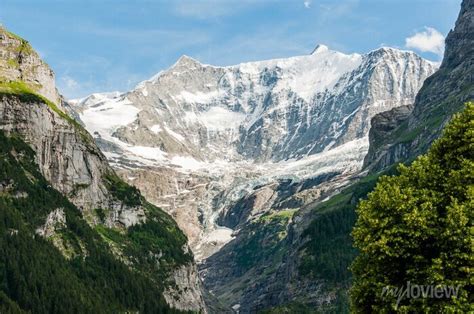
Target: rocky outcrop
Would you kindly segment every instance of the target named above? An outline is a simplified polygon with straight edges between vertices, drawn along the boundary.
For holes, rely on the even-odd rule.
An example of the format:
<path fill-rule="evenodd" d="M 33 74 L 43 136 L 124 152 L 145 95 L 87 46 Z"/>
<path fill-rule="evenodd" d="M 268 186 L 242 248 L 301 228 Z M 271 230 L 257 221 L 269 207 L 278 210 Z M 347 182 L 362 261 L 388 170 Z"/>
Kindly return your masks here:
<path fill-rule="evenodd" d="M 60 97 L 55 84 L 55 78 L 54 73 L 33 49 L 27 41 L 12 33 L 0 26 L 0 81 L 22 81 L 26 83 L 35 91 L 39 94 L 45 97 L 57 105 L 60 105 Z"/>
<path fill-rule="evenodd" d="M 52 186 L 67 196 L 77 206 L 84 211 L 85 215 L 94 223 L 99 222 L 92 211 L 96 208 L 110 209 L 108 220 L 109 225 L 121 224 L 125 222 L 124 226 L 128 227 L 126 219 L 121 221 L 122 213 L 131 210 L 124 204 L 112 196 L 106 187 L 104 177 L 113 171 L 108 165 L 105 158 L 95 145 L 92 139 L 86 131 L 64 118 L 39 99 L 31 102 L 26 102 L 20 98 L 14 96 L 0 95 L 0 129 L 9 134 L 18 134 L 28 142 L 36 153 L 36 160 L 42 173 Z M 132 212 L 137 213 L 136 209 L 131 209 Z"/>
<path fill-rule="evenodd" d="M 196 175 L 187 175 L 173 169 L 161 167 L 155 169 L 151 167 L 144 168 L 126 169 L 118 168 L 117 172 L 124 179 L 135 185 L 143 194 L 147 196 L 147 200 L 167 211 L 177 222 L 180 228 L 187 235 L 190 246 L 194 247 L 202 234 L 201 222 L 202 216 L 202 207 L 208 193 L 207 189 L 210 179 Z"/>
<path fill-rule="evenodd" d="M 404 143 L 385 148 L 391 152 L 387 154 L 378 148 L 379 143 L 383 142 L 387 137 L 392 132 L 405 120 L 409 117 L 413 110 L 413 106 L 409 105 L 394 108 L 391 110 L 377 114 L 371 121 L 371 127 L 369 134 L 370 141 L 372 145 L 369 146 L 369 150 L 364 160 L 365 165 L 377 162 L 379 168 L 385 168 L 391 165 L 397 161 L 407 157 L 407 150 Z"/>
<path fill-rule="evenodd" d="M 0 39 L 3 43 L 0 47 L 0 74 L 3 86 L 0 92 L 0 129 L 9 134 L 18 134 L 30 144 L 36 153 L 36 161 L 46 179 L 58 190 L 67 196 L 77 206 L 82 209 L 91 218 L 91 222 L 95 222 L 92 211 L 96 208 L 104 208 L 111 209 L 109 224 L 121 223 L 118 218 L 123 211 L 127 212 L 128 208 L 111 195 L 105 184 L 105 176 L 113 171 L 108 165 L 106 159 L 95 144 L 91 136 L 78 124 L 73 120 L 69 118 L 61 111 L 60 98 L 55 86 L 53 73 L 26 41 L 2 28 L 0 32 Z M 47 98 L 47 101 L 33 95 L 38 94 Z M 128 222 L 127 218 L 122 221 Z"/>
<path fill-rule="evenodd" d="M 45 222 L 43 226 L 42 226 L 36 230 L 36 233 L 43 237 L 48 238 L 54 235 L 56 231 L 56 229 L 65 228 L 66 226 L 66 217 L 64 211 L 64 209 L 60 208 L 58 208 L 50 213 L 47 217 Z"/>
<path fill-rule="evenodd" d="M 377 171 L 383 169 L 389 165 L 394 163 L 411 159 L 426 151 L 430 145 L 440 134 L 443 127 L 453 114 L 461 109 L 464 103 L 474 98 L 474 37 L 474 0 L 464 0 L 461 5 L 461 10 L 454 29 L 450 31 L 446 39 L 446 45 L 444 58 L 438 71 L 426 80 L 416 98 L 412 113 L 408 116 L 406 111 L 395 112 L 380 114 L 373 118 L 374 127 L 370 134 L 370 149 L 365 161 L 365 166 Z M 384 124 L 388 115 L 390 115 L 390 129 L 388 132 Z"/>
<path fill-rule="evenodd" d="M 34 159 L 42 175 L 52 187 L 68 198 L 81 212 L 81 216 L 93 227 L 100 225 L 101 230 L 106 229 L 126 237 L 132 226 L 144 224 L 150 220 L 154 223 L 160 222 L 163 229 L 160 233 L 180 244 L 175 247 L 166 247 L 168 256 L 164 257 L 169 268 L 162 271 L 170 274 L 167 283 L 159 282 L 159 286 L 168 289 L 175 285 L 180 289 L 178 294 L 171 293 L 170 305 L 187 310 L 204 312 L 205 308 L 200 289 L 200 282 L 196 271 L 191 271 L 195 266 L 187 245 L 181 246 L 186 242 L 186 238 L 177 228 L 173 220 L 158 209 L 146 202 L 137 189 L 125 183 L 109 165 L 106 158 L 97 147 L 93 139 L 81 125 L 64 113 L 62 104 L 55 87 L 53 73 L 24 40 L 2 29 L 0 33 L 1 44 L 0 49 L 0 131 L 7 136 L 20 138 L 30 146 L 34 153 Z M 52 242 L 67 259 L 78 255 L 84 257 L 88 254 L 80 239 L 72 242 L 63 232 L 67 232 L 67 225 L 64 212 L 59 208 L 48 215 L 44 224 L 36 232 Z M 122 251 L 130 244 L 128 239 L 122 239 L 120 244 L 104 240 L 119 260 L 124 261 Z M 126 264 L 142 272 L 140 261 L 135 257 L 135 261 Z M 148 249 L 153 249 L 144 245 L 143 252 L 133 252 L 139 256 L 149 254 Z M 189 283 L 189 290 L 183 287 Z M 173 252 L 178 258 L 171 257 Z M 157 259 L 157 265 L 163 261 Z"/>
<path fill-rule="evenodd" d="M 199 278 L 196 265 L 186 265 L 172 271 L 169 279 L 176 284 L 167 288 L 164 292 L 164 296 L 168 304 L 179 310 L 186 311 L 199 311 L 202 313 L 207 313 L 206 307 L 204 305 L 204 300 L 201 289 L 201 282 Z"/>
<path fill-rule="evenodd" d="M 276 183 L 274 183 L 267 186 L 260 187 L 250 194 L 243 197 L 237 203 L 227 210 L 222 212 L 217 222 L 219 225 L 234 229 L 235 228 L 247 222 L 250 217 L 265 213 L 273 203 L 275 198 L 277 197 L 277 193 L 275 193 Z"/>

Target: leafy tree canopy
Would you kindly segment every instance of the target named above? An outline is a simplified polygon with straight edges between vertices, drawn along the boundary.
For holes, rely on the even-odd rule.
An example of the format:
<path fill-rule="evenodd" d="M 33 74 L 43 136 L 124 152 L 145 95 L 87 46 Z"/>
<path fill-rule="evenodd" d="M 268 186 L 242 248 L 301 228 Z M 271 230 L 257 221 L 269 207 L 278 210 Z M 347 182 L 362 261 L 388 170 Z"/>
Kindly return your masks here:
<path fill-rule="evenodd" d="M 354 277 L 354 284 L 351 290 L 352 311 L 357 312 L 392 312 L 396 310 L 404 312 L 466 312 L 474 310 L 474 173 L 474 103 L 467 103 L 464 111 L 456 115 L 446 127 L 443 136 L 435 142 L 427 154 L 419 157 L 409 166 L 399 166 L 400 175 L 391 177 L 385 176 L 381 177 L 374 191 L 370 193 L 367 200 L 361 201 L 357 209 L 358 219 L 352 233 L 355 245 L 361 251 L 352 266 Z M 415 297 L 415 291 L 409 291 L 403 296 L 387 293 L 387 288 L 406 288 L 410 285 L 459 288 L 456 297 Z"/>

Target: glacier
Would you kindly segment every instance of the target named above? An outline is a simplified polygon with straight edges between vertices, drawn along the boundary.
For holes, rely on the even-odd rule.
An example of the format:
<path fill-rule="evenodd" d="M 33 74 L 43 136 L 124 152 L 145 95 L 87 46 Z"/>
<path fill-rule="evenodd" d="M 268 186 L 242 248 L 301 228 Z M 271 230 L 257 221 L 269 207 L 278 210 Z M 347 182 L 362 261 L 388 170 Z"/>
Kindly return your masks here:
<path fill-rule="evenodd" d="M 299 182 L 326 174 L 335 174 L 334 191 L 359 172 L 368 149 L 368 134 L 371 118 L 378 113 L 400 106 L 411 104 L 426 78 L 436 70 L 438 65 L 420 57 L 413 52 L 384 47 L 364 54 L 345 54 L 319 44 L 310 55 L 246 63 L 223 67 L 204 64 L 188 56 L 183 56 L 170 68 L 139 84 L 133 90 L 123 93 L 98 93 L 70 103 L 111 163 L 126 180 L 140 188 L 146 197 L 169 212 L 187 234 L 197 260 L 203 260 L 238 235 L 238 231 L 220 226 L 216 222 L 241 198 L 252 193 L 258 187 L 288 180 Z M 320 195 L 313 196 L 304 198 L 307 203 Z M 263 211 L 255 211 L 254 215 L 261 215 Z"/>

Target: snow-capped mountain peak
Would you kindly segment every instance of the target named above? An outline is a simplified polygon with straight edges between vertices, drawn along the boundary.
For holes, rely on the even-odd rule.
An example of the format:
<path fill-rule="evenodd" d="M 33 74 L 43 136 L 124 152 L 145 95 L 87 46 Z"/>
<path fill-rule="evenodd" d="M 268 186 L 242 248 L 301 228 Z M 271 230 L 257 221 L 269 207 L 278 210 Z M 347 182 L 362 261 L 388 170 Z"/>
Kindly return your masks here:
<path fill-rule="evenodd" d="M 371 119 L 375 114 L 396 107 L 412 103 L 424 80 L 435 71 L 436 66 L 413 53 L 390 48 L 380 48 L 365 54 L 343 54 L 320 44 L 311 55 L 244 63 L 225 67 L 207 65 L 187 56 L 182 56 L 172 67 L 141 83 L 133 90 L 124 94 L 96 94 L 75 103 L 81 118 L 111 162 L 118 168 L 127 171 L 135 184 L 142 182 L 136 175 L 143 169 L 160 169 L 154 171 L 167 173 L 158 177 L 169 181 L 166 192 L 150 192 L 149 196 L 159 205 L 170 206 L 167 197 L 179 198 L 181 202 L 174 202 L 169 212 L 195 214 L 199 211 L 203 216 L 194 222 L 211 233 L 218 212 L 229 205 L 218 203 L 220 193 L 228 193 L 228 199 L 232 200 L 250 191 L 256 185 L 287 177 L 297 180 L 316 174 L 335 173 L 347 175 L 360 169 L 369 145 L 367 138 Z M 201 244 L 207 237 L 194 229 L 188 233 L 194 249 L 201 250 Z M 215 182 L 202 193 L 188 190 L 188 183 L 197 180 L 197 185 Z M 143 189 L 151 189 L 147 180 L 158 180 L 147 173 L 143 173 Z M 185 216 L 180 226 L 189 230 L 189 217 Z"/>
<path fill-rule="evenodd" d="M 322 52 L 330 50 L 329 49 L 329 47 L 323 44 L 318 44 L 313 50 L 311 54 L 311 55 Z"/>
<path fill-rule="evenodd" d="M 186 55 L 182 55 L 177 61 L 171 68 L 170 70 L 172 70 L 176 68 L 180 68 L 184 67 L 190 69 L 198 68 L 204 65 L 197 60 L 191 57 Z"/>
<path fill-rule="evenodd" d="M 158 145 L 167 154 L 183 153 L 197 159 L 213 160 L 223 153 L 237 160 L 251 160 L 260 162 L 302 157 L 320 152 L 367 135 L 371 117 L 377 113 L 398 106 L 411 103 L 422 83 L 436 68 L 434 64 L 421 58 L 412 52 L 383 47 L 365 54 L 344 54 L 319 44 L 311 55 L 244 63 L 233 66 L 222 67 L 206 65 L 188 56 L 184 55 L 169 69 L 150 79 L 139 84 L 136 89 L 124 95 L 114 95 L 100 96 L 96 94 L 77 103 L 95 111 L 94 116 L 108 111 L 92 109 L 100 103 L 110 107 L 125 103 L 136 110 L 126 110 L 135 116 L 124 118 L 124 125 L 114 127 L 106 134 L 99 133 L 101 137 L 130 144 L 154 147 Z M 82 118 L 88 126 L 87 109 L 82 111 Z M 175 144 L 183 147 L 177 151 L 171 148 Z M 101 132 L 108 132 L 102 127 Z M 155 132 L 158 128 L 164 131 Z"/>

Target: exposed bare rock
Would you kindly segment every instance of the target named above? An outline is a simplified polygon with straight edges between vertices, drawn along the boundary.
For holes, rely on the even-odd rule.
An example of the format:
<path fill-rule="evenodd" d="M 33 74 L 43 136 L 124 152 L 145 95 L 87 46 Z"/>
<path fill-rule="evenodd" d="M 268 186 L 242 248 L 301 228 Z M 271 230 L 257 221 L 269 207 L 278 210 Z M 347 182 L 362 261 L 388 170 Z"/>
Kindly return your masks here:
<path fill-rule="evenodd" d="M 450 31 L 446 39 L 446 45 L 444 58 L 438 71 L 426 80 L 414 103 L 412 112 L 409 116 L 405 111 L 395 112 L 375 116 L 373 120 L 376 125 L 381 126 L 390 117 L 390 132 L 384 127 L 380 128 L 376 127 L 371 131 L 370 142 L 370 150 L 365 162 L 365 166 L 377 171 L 397 162 L 409 160 L 426 151 L 434 140 L 439 137 L 444 126 L 454 113 L 459 111 L 463 104 L 474 99 L 474 0 L 464 0 L 461 5 L 461 10 L 454 29 Z"/>
<path fill-rule="evenodd" d="M 66 217 L 63 208 L 59 208 L 49 213 L 43 226 L 39 227 L 36 231 L 37 234 L 43 237 L 48 238 L 54 235 L 57 229 L 65 228 L 66 226 Z"/>
<path fill-rule="evenodd" d="M 25 82 L 39 94 L 45 97 L 57 105 L 60 105 L 60 97 L 55 84 L 55 77 L 54 73 L 32 48 L 27 41 L 9 32 L 0 25 L 0 81 L 21 81 Z"/>
<path fill-rule="evenodd" d="M 168 287 L 164 292 L 164 296 L 168 304 L 169 304 L 174 308 L 185 311 L 198 311 L 201 313 L 207 313 L 206 307 L 204 306 L 204 299 L 201 290 L 201 283 L 198 274 L 197 269 L 195 265 L 185 265 L 173 271 L 170 278 L 176 285 L 172 287 Z"/>

